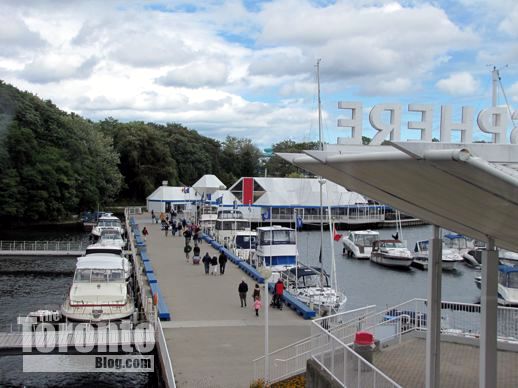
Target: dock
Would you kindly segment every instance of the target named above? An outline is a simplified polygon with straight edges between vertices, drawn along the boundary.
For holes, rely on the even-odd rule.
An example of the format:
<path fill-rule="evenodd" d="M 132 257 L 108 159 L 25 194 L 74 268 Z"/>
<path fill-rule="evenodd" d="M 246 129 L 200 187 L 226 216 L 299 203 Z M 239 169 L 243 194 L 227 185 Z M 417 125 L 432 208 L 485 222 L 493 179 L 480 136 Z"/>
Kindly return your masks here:
<path fill-rule="evenodd" d="M 264 305 L 260 312 L 260 317 L 256 317 L 251 305 L 251 294 L 256 282 L 238 266 L 228 260 L 225 275 L 206 275 L 202 264 L 196 265 L 186 261 L 183 249 L 185 242 L 184 238 L 179 236 L 172 237 L 170 233 L 167 237 L 158 224 L 152 224 L 148 214 L 134 216 L 140 230 L 145 226 L 148 230 L 145 252 L 149 260 L 148 266 L 159 287 L 162 301 L 167 306 L 171 320 L 161 322 L 167 346 L 172 362 L 177 387 L 204 386 L 209 387 L 248 387 L 254 376 L 253 360 L 263 355 L 265 351 L 265 330 Z M 269 350 L 271 351 L 295 342 L 310 335 L 311 322 L 304 319 L 292 310 L 286 308 L 281 311 L 269 308 Z M 243 277 L 249 286 L 248 303 L 247 308 L 241 308 L 237 288 Z M 201 245 L 201 257 L 207 252 L 212 256 L 220 254 L 205 241 Z"/>
<path fill-rule="evenodd" d="M 59 257 L 64 256 L 77 257 L 82 255 L 85 253 L 86 247 L 91 243 L 86 243 L 82 241 L 0 241 L 0 256 L 6 256 L 10 257 L 21 256 L 46 256 Z"/>

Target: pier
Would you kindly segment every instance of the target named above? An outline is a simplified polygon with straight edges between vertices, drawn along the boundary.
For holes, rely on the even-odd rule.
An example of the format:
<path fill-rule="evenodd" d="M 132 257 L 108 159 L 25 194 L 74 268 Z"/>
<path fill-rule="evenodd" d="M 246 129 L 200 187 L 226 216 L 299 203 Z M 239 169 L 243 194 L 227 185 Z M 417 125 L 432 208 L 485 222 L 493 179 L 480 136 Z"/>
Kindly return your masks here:
<path fill-rule="evenodd" d="M 150 268 L 161 292 L 161 296 L 168 308 L 171 320 L 161 322 L 177 385 L 181 387 L 199 386 L 222 387 L 248 387 L 253 378 L 254 373 L 253 360 L 265 353 L 265 328 L 264 305 L 260 312 L 260 317 L 256 317 L 251 305 L 251 294 L 256 282 L 236 265 L 228 260 L 224 275 L 205 275 L 203 264 L 193 266 L 192 261 L 187 262 L 183 250 L 185 239 L 179 236 L 174 237 L 170 234 L 166 237 L 159 224 L 152 224 L 150 214 L 134 216 L 140 230 L 145 225 L 149 232 L 145 246 Z M 281 311 L 269 308 L 269 351 L 282 347 L 309 336 L 311 323 L 300 316 L 294 311 L 286 308 Z M 249 287 L 247 308 L 241 308 L 237 288 L 243 277 Z M 205 241 L 201 245 L 201 256 L 208 252 L 212 256 L 220 254 Z"/>
<path fill-rule="evenodd" d="M 70 256 L 75 257 L 83 255 L 87 246 L 91 243 L 80 241 L 0 241 L 0 256 Z"/>

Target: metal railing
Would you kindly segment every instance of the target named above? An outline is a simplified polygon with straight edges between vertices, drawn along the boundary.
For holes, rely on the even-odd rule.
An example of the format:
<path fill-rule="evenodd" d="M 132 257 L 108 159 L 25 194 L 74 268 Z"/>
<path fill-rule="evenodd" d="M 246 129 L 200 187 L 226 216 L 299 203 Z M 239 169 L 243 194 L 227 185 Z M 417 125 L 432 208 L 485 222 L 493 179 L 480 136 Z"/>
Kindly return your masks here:
<path fill-rule="evenodd" d="M 81 241 L 0 241 L 0 251 L 17 252 L 33 252 L 31 251 L 40 252 L 52 251 L 55 252 L 77 252 L 84 251 L 88 243 Z"/>

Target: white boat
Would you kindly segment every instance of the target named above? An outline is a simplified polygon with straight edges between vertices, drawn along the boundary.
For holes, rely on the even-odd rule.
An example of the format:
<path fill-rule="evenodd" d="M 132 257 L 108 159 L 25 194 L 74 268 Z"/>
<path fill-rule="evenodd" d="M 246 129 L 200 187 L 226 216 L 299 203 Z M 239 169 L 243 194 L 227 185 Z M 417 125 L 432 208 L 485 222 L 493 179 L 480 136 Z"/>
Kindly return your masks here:
<path fill-rule="evenodd" d="M 391 267 L 409 268 L 412 263 L 413 258 L 411 253 L 401 241 L 397 240 L 376 240 L 373 244 L 370 260 L 375 263 Z"/>
<path fill-rule="evenodd" d="M 422 240 L 416 242 L 414 249 L 414 256 L 412 266 L 425 270 L 427 270 L 429 257 L 429 240 Z M 448 248 L 443 244 L 442 249 L 442 270 L 449 271 L 455 270 L 456 264 L 463 261 L 463 257 L 456 251 Z"/>
<path fill-rule="evenodd" d="M 293 295 L 302 302 L 306 304 L 321 316 L 336 314 L 340 308 L 346 303 L 347 299 L 344 294 L 331 286 L 329 280 L 329 275 L 318 267 L 311 267 L 300 264 L 296 267 L 282 273 L 283 279 L 287 285 L 287 291 Z"/>
<path fill-rule="evenodd" d="M 116 229 L 110 229 L 106 228 L 102 230 L 99 238 L 98 243 L 113 246 L 118 246 L 122 248 L 126 247 L 126 242 L 123 238 L 120 232 Z"/>
<path fill-rule="evenodd" d="M 235 255 L 244 260 L 250 263 L 256 251 L 257 241 L 257 231 L 236 231 L 234 235 L 230 244 L 230 248 Z"/>
<path fill-rule="evenodd" d="M 367 230 L 361 231 L 351 231 L 347 236 L 342 238 L 343 250 L 343 254 L 357 259 L 369 259 L 372 249 L 372 243 L 377 240 L 379 240 L 379 234 L 377 231 Z"/>
<path fill-rule="evenodd" d="M 518 266 L 514 266 L 502 264 L 500 264 L 498 268 L 498 303 L 502 305 L 509 306 L 518 306 Z M 481 289 L 481 276 L 475 277 L 475 282 L 478 288 Z"/>
<path fill-rule="evenodd" d="M 202 232 L 210 236 L 214 234 L 218 211 L 218 206 L 216 205 L 205 204 L 200 207 L 199 224 Z"/>
<path fill-rule="evenodd" d="M 99 238 L 101 236 L 101 232 L 105 229 L 114 229 L 118 231 L 123 236 L 123 230 L 121 222 L 118 218 L 114 216 L 110 213 L 107 213 L 99 217 L 97 224 L 92 228 L 91 234 L 95 237 Z"/>
<path fill-rule="evenodd" d="M 296 242 L 295 230 L 291 228 L 276 225 L 257 228 L 257 247 L 255 253 L 252 257 L 251 264 L 257 268 L 266 267 L 272 271 L 272 276 L 268 282 L 275 282 L 280 275 L 280 272 L 287 270 L 296 266 L 298 253 Z"/>
<path fill-rule="evenodd" d="M 111 245 L 107 243 L 96 243 L 94 244 L 88 245 L 85 251 L 85 257 L 86 255 L 95 254 L 112 254 L 117 255 L 121 257 L 123 257 L 123 250 L 120 246 L 116 245 Z"/>
<path fill-rule="evenodd" d="M 128 286 L 125 279 L 123 263 L 122 259 L 114 260 L 108 260 L 95 257 L 83 257 L 78 260 L 73 282 L 68 295 L 60 310 L 62 315 L 69 320 L 95 322 L 118 320 L 129 317 L 135 310 L 134 301 L 128 290 Z"/>
<path fill-rule="evenodd" d="M 243 214 L 240 210 L 232 209 L 223 209 L 218 211 L 218 213 L 215 228 L 215 239 L 221 244 L 227 247 L 229 247 L 233 237 L 236 231 L 246 231 L 251 230 L 251 226 L 250 221 L 243 218 Z"/>

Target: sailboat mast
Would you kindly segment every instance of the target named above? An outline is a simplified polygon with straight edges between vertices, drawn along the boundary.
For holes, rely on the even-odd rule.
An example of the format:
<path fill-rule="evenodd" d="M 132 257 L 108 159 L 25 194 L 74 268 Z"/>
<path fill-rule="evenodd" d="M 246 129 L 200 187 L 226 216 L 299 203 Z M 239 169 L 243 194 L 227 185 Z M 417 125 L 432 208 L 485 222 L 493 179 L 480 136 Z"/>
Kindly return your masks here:
<path fill-rule="evenodd" d="M 323 284 L 323 271 L 324 271 L 322 258 L 323 254 L 323 246 L 324 234 L 323 225 L 324 221 L 323 214 L 323 186 L 324 182 L 323 178 L 319 175 L 318 179 L 320 187 L 320 226 L 320 230 L 321 234 L 320 239 L 320 247 L 319 262 L 321 266 L 320 277 L 320 281 L 321 287 Z M 318 59 L 316 64 L 317 74 L 317 91 L 318 113 L 319 140 L 319 148 L 322 152 L 324 148 L 323 145 L 322 122 L 321 107 L 320 84 L 320 74 L 319 67 L 321 59 Z"/>

